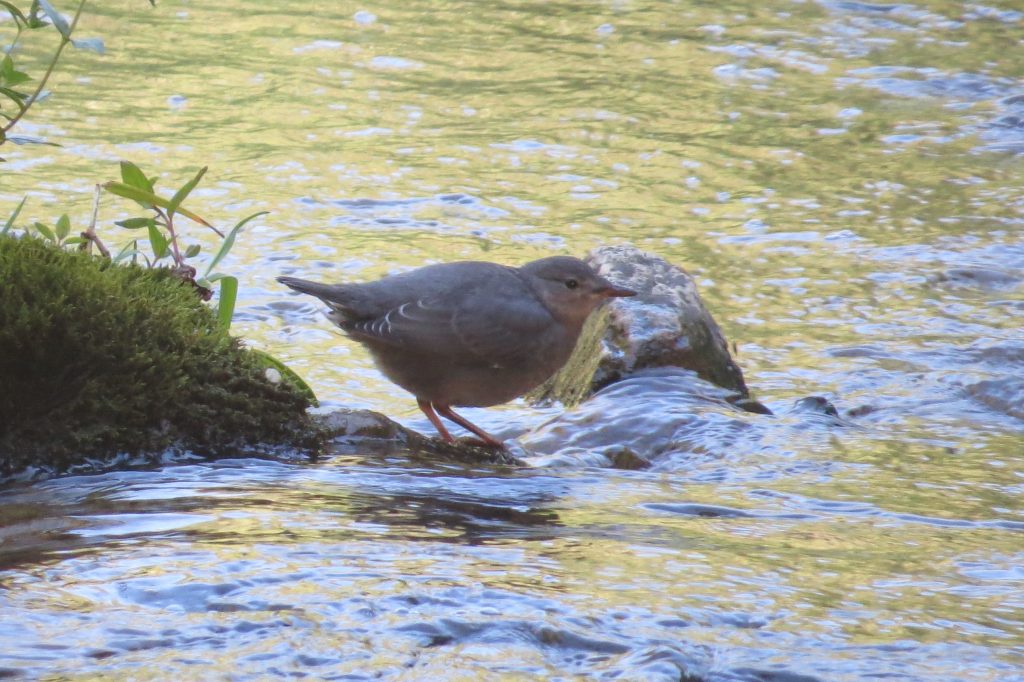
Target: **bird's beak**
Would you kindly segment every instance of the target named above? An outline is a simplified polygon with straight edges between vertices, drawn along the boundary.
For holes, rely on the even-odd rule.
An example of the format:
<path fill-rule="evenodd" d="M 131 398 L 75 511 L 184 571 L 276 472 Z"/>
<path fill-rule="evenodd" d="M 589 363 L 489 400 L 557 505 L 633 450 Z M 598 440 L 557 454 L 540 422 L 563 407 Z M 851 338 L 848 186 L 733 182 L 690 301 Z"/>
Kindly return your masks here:
<path fill-rule="evenodd" d="M 605 280 L 604 285 L 595 292 L 606 298 L 619 297 L 629 297 L 637 295 L 637 292 L 631 289 L 617 286 Z"/>

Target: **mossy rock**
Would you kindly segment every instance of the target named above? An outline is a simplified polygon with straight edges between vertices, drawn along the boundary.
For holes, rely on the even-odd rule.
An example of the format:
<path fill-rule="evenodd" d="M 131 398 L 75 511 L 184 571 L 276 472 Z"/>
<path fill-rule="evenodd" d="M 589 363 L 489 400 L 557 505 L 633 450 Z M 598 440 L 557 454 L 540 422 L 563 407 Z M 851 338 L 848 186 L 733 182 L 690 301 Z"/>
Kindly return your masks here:
<path fill-rule="evenodd" d="M 212 310 L 198 299 L 194 288 L 166 270 L 117 265 L 84 253 L 63 251 L 34 238 L 0 237 L 0 476 L 40 465 L 58 472 L 85 460 L 108 459 L 119 454 L 154 453 L 174 446 L 212 457 L 236 454 L 249 445 L 268 444 L 315 448 L 319 437 L 305 411 L 310 402 L 301 389 L 285 381 L 271 382 L 259 357 L 219 329 Z"/>

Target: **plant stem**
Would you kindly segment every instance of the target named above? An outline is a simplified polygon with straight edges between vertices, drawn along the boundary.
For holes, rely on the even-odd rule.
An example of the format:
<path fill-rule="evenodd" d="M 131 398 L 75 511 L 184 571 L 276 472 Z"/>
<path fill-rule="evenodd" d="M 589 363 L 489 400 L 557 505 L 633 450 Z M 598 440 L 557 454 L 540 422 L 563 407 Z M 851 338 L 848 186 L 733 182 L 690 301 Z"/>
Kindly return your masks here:
<path fill-rule="evenodd" d="M 177 245 L 177 236 L 173 226 L 173 214 L 168 214 L 158 206 L 151 206 L 157 215 L 163 222 L 163 224 L 167 229 L 170 236 L 170 243 L 173 248 L 173 259 L 176 267 L 180 266 L 184 263 Z"/>
<path fill-rule="evenodd" d="M 95 190 L 92 217 L 88 228 L 80 234 L 83 238 L 89 240 L 81 246 L 84 249 L 90 244 L 94 243 L 101 254 L 108 259 L 110 259 L 110 252 L 101 241 L 95 231 L 95 227 L 97 220 L 99 206 L 100 196 L 102 189 L 101 185 L 97 184 Z"/>
<path fill-rule="evenodd" d="M 62 35 L 61 42 L 56 51 L 44 75 L 32 96 L 26 101 L 21 109 L 2 129 L 4 133 L 8 132 L 20 121 L 31 106 L 35 103 L 42 92 L 58 61 L 66 45 L 70 42 L 70 38 Z M 74 32 L 85 4 L 86 0 L 81 1 L 68 30 L 69 36 Z"/>
<path fill-rule="evenodd" d="M 176 267 L 181 267 L 184 263 L 183 259 L 179 250 L 176 233 L 173 227 L 173 215 L 168 215 L 166 225 L 171 238 L 170 240 L 173 251 L 173 256 Z"/>

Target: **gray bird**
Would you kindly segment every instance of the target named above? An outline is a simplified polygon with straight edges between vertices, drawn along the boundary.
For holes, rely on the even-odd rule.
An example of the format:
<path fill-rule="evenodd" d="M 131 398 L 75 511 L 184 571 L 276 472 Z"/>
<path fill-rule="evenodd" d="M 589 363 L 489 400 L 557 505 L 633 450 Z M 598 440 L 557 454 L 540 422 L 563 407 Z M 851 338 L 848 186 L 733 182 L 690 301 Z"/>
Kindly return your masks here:
<path fill-rule="evenodd" d="M 477 435 L 486 446 L 503 447 L 499 440 L 451 410 L 452 406 L 487 407 L 510 401 L 543 383 L 568 361 L 586 319 L 606 298 L 636 295 L 634 291 L 616 286 L 596 273 L 582 260 L 559 255 L 534 261 L 517 268 L 488 262 L 468 261 L 431 265 L 368 283 L 327 285 L 290 277 L 278 277 L 278 281 L 299 292 L 319 298 L 332 309 L 327 316 L 351 338 L 366 346 L 384 376 L 416 397 L 419 406 L 445 441 L 454 440 L 439 418 L 439 414 Z"/>

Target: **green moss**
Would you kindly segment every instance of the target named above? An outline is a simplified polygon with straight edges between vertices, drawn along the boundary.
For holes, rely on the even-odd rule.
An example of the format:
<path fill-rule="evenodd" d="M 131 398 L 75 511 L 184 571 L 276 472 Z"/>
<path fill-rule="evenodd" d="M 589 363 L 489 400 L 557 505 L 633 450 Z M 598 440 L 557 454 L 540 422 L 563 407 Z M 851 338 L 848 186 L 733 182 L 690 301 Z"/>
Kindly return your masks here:
<path fill-rule="evenodd" d="M 61 251 L 36 239 L 0 237 L 0 473 L 7 474 L 31 465 L 47 465 L 59 471 L 88 458 L 106 458 L 119 453 L 156 452 L 175 444 L 212 457 L 235 453 L 244 445 L 268 443 L 311 446 L 306 397 L 289 383 L 270 383 L 257 356 L 218 329 L 213 312 L 197 298 L 194 289 L 165 270 L 116 265 L 83 253 Z"/>

